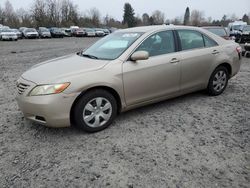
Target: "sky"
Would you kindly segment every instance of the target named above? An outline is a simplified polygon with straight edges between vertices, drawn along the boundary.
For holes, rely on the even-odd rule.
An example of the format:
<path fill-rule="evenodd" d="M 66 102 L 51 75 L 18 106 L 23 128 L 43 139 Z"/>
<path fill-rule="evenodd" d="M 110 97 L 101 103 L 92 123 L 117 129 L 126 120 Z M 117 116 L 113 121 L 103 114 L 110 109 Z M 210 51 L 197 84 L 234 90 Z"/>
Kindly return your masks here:
<path fill-rule="evenodd" d="M 124 3 L 129 2 L 135 10 L 135 14 L 141 15 L 146 12 L 150 15 L 155 10 L 159 10 L 165 13 L 166 19 L 172 19 L 178 16 L 183 16 L 187 5 L 191 10 L 197 9 L 204 12 L 205 17 L 212 17 L 212 19 L 221 19 L 224 14 L 229 15 L 235 14 L 237 17 L 242 18 L 243 14 L 250 13 L 250 0 L 73 0 L 74 3 L 78 5 L 79 11 L 83 13 L 91 8 L 95 7 L 99 10 L 103 17 L 107 14 L 119 20 L 122 20 L 123 10 Z M 30 6 L 34 0 L 9 0 L 15 9 L 21 7 L 27 10 Z M 6 0 L 0 0 L 0 5 L 3 6 L 5 1 Z"/>

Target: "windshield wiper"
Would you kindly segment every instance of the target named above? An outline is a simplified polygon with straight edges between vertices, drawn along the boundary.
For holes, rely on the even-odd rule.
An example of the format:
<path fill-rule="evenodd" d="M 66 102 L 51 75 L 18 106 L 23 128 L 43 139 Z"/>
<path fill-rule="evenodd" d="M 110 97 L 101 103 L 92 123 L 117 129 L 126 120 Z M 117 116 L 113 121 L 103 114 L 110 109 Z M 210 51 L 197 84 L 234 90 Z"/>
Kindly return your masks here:
<path fill-rule="evenodd" d="M 82 56 L 87 57 L 93 59 L 97 59 L 99 58 L 93 55 L 87 54 L 82 54 Z"/>

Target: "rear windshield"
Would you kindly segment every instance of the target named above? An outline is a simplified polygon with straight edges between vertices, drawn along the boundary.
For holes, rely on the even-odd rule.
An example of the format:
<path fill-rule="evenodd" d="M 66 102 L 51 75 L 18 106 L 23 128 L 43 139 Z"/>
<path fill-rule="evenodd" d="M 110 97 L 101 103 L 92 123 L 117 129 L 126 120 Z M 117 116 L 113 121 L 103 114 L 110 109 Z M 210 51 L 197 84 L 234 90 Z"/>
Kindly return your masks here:
<path fill-rule="evenodd" d="M 225 30 L 226 29 L 220 28 L 206 28 L 206 29 L 215 34 L 219 36 L 223 36 L 221 37 L 226 36 L 227 36 L 227 34 Z"/>

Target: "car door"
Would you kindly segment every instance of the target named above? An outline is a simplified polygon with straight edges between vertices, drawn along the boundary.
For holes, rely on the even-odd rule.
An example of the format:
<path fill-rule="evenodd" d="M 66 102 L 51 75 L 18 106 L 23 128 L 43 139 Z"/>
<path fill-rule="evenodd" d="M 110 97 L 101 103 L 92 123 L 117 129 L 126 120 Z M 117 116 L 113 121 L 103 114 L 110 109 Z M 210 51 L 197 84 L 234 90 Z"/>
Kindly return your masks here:
<path fill-rule="evenodd" d="M 185 93 L 199 89 L 203 89 L 206 83 L 208 76 L 209 71 L 212 64 L 219 52 L 217 45 L 217 43 L 208 37 L 197 31 L 191 30 L 177 30 L 180 41 L 181 46 L 180 57 L 181 67 L 181 92 Z"/>
<path fill-rule="evenodd" d="M 168 30 L 159 32 L 152 35 L 142 42 L 140 46 L 135 51 L 147 51 L 149 54 L 149 59 L 145 60 L 137 61 L 136 62 L 129 60 L 123 63 L 123 76 L 124 90 L 126 102 L 127 106 L 156 99 L 163 96 L 170 95 L 176 93 L 180 90 L 180 65 L 175 53 L 176 49 L 175 44 L 175 40 L 173 32 Z"/>

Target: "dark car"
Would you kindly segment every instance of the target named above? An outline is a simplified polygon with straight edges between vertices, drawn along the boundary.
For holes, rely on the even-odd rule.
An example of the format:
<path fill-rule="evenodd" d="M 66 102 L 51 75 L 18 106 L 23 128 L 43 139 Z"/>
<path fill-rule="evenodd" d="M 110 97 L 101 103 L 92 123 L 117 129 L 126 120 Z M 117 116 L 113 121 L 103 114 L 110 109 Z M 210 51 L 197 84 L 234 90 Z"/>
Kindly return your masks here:
<path fill-rule="evenodd" d="M 63 31 L 62 33 L 61 29 L 54 27 L 53 27 L 49 29 L 51 34 L 51 37 L 56 38 L 63 38 L 64 36 Z"/>
<path fill-rule="evenodd" d="M 227 40 L 230 40 L 231 38 L 230 39 L 229 35 L 224 27 L 216 26 L 207 26 L 203 27 L 203 28 L 223 38 Z"/>
<path fill-rule="evenodd" d="M 245 26 L 241 26 L 240 30 L 238 31 L 240 31 L 236 36 L 236 42 L 241 43 L 249 42 L 250 40 L 250 25 L 243 25 Z"/>
<path fill-rule="evenodd" d="M 72 35 L 76 37 L 82 37 L 86 35 L 85 31 L 83 29 L 79 28 L 80 29 L 74 29 Z"/>

